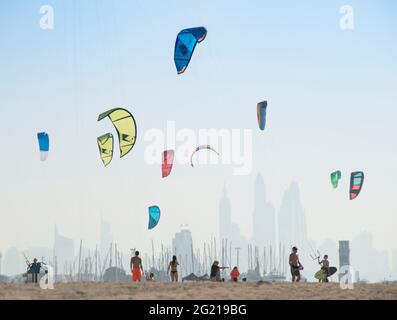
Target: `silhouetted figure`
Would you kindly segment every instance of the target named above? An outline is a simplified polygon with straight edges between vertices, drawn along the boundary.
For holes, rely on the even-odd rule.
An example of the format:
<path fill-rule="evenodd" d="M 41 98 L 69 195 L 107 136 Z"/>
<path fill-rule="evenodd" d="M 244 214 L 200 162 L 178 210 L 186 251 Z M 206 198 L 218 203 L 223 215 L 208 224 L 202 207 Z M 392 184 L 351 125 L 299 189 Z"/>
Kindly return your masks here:
<path fill-rule="evenodd" d="M 139 251 L 135 251 L 135 256 L 131 258 L 130 264 L 130 268 L 132 272 L 132 281 L 135 282 L 139 282 L 141 281 L 141 277 L 144 272 L 143 270 L 142 261 L 140 257 L 139 256 Z"/>
<path fill-rule="evenodd" d="M 229 267 L 219 267 L 219 261 L 217 261 L 215 260 L 211 268 L 210 279 L 212 281 L 222 281 L 220 274 L 220 270 L 226 269 Z"/>
<path fill-rule="evenodd" d="M 178 269 L 179 262 L 177 261 L 177 257 L 174 255 L 171 262 L 169 263 L 167 272 L 171 271 L 170 272 L 171 280 L 173 282 L 178 282 Z"/>
<path fill-rule="evenodd" d="M 38 275 L 40 272 L 41 267 L 41 263 L 38 262 L 36 258 L 34 258 L 33 262 L 29 267 L 28 273 L 31 273 L 32 275 L 32 283 L 37 283 L 38 281 Z"/>
<path fill-rule="evenodd" d="M 300 270 L 303 270 L 303 266 L 299 260 L 299 257 L 297 253 L 298 251 L 297 247 L 293 247 L 292 250 L 292 252 L 289 257 L 289 261 L 291 272 L 292 278 L 292 282 L 299 282 L 301 278 L 300 274 Z"/>

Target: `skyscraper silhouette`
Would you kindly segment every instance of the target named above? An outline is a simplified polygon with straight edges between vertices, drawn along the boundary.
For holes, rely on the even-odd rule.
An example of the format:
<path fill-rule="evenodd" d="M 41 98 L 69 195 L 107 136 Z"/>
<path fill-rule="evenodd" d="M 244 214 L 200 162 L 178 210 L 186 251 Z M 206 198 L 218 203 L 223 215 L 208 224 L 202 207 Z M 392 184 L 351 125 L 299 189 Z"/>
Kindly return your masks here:
<path fill-rule="evenodd" d="M 226 187 L 225 185 L 223 192 L 222 197 L 220 201 L 219 208 L 219 232 L 220 240 L 227 239 L 231 240 L 232 233 L 232 229 L 231 210 L 230 201 L 227 194 Z"/>
<path fill-rule="evenodd" d="M 265 186 L 262 175 L 258 174 L 256 178 L 254 190 L 254 200 L 253 223 L 253 244 L 259 246 L 264 246 L 269 247 L 270 245 L 274 247 L 276 243 L 276 235 L 275 212 L 274 208 L 271 203 L 266 201 L 266 193 Z"/>
<path fill-rule="evenodd" d="M 304 210 L 300 198 L 300 193 L 298 185 L 296 182 L 292 182 L 290 186 L 284 194 L 281 205 L 278 218 L 279 241 L 281 244 L 286 246 L 287 251 L 293 246 L 297 246 L 300 252 L 308 252 L 309 247 L 307 235 L 306 220 Z"/>

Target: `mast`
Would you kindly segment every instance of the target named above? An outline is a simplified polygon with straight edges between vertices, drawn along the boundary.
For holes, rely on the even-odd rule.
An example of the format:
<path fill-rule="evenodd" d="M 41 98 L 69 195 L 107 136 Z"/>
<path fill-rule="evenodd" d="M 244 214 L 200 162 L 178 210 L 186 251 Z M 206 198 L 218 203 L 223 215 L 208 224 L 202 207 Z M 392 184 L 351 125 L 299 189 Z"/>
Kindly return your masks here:
<path fill-rule="evenodd" d="M 217 252 L 216 239 L 217 238 L 213 237 L 214 243 L 214 259 L 217 259 Z"/>
<path fill-rule="evenodd" d="M 154 251 L 154 242 L 153 240 L 151 241 L 152 245 L 152 268 L 155 268 L 155 264 Z"/>
<path fill-rule="evenodd" d="M 267 268 L 266 263 L 266 247 L 264 247 L 264 275 L 268 274 L 267 273 L 267 269 L 266 271 Z"/>
<path fill-rule="evenodd" d="M 113 267 L 112 266 L 113 251 L 113 245 L 111 242 L 110 247 L 110 252 L 109 256 L 110 256 L 109 264 L 109 268 Z"/>
<path fill-rule="evenodd" d="M 81 279 L 81 269 L 80 271 L 81 266 L 81 262 L 82 248 L 82 240 L 80 240 L 79 256 L 78 265 L 78 276 L 79 280 L 78 278 L 79 282 Z"/>
<path fill-rule="evenodd" d="M 234 249 L 236 250 L 237 260 L 237 265 L 239 268 L 239 252 L 241 248 L 237 247 Z"/>
<path fill-rule="evenodd" d="M 98 272 L 97 274 L 98 266 L 98 248 L 96 247 L 98 247 L 96 244 L 95 255 L 95 278 L 94 278 L 96 282 L 98 279 Z"/>
<path fill-rule="evenodd" d="M 191 245 L 191 257 L 192 269 L 192 273 L 194 273 L 194 259 L 193 244 L 193 240 L 192 238 Z"/>

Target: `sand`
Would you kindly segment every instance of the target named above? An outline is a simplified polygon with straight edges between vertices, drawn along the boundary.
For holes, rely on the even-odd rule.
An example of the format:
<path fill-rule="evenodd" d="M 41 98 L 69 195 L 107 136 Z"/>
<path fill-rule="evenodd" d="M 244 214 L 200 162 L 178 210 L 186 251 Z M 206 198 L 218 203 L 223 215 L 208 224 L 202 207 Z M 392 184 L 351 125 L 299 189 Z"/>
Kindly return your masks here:
<path fill-rule="evenodd" d="M 201 283 L 127 283 L 56 283 L 53 290 L 42 290 L 38 285 L 30 284 L 0 284 L 0 299 L 71 299 L 75 300 L 118 299 L 152 300 L 177 299 L 203 300 L 232 299 L 254 300 L 281 299 L 334 299 L 338 300 L 349 299 L 367 299 L 397 300 L 397 285 L 373 284 L 356 284 L 353 290 L 342 290 L 337 283 L 320 284 L 316 283 L 265 283 L 259 285 L 255 283 L 213 283 L 209 282 Z"/>

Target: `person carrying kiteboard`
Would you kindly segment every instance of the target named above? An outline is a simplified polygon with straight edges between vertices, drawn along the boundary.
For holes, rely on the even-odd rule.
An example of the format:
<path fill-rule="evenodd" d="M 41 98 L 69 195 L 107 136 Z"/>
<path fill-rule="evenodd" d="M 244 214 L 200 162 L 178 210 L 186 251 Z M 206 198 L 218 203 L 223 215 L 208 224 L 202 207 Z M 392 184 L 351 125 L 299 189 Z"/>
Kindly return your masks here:
<path fill-rule="evenodd" d="M 318 257 L 318 262 L 321 267 L 321 269 L 324 273 L 324 277 L 319 279 L 319 282 L 328 282 L 328 278 L 329 270 L 330 265 L 328 259 L 328 255 L 324 255 L 323 260 L 320 261 L 320 257 Z"/>

